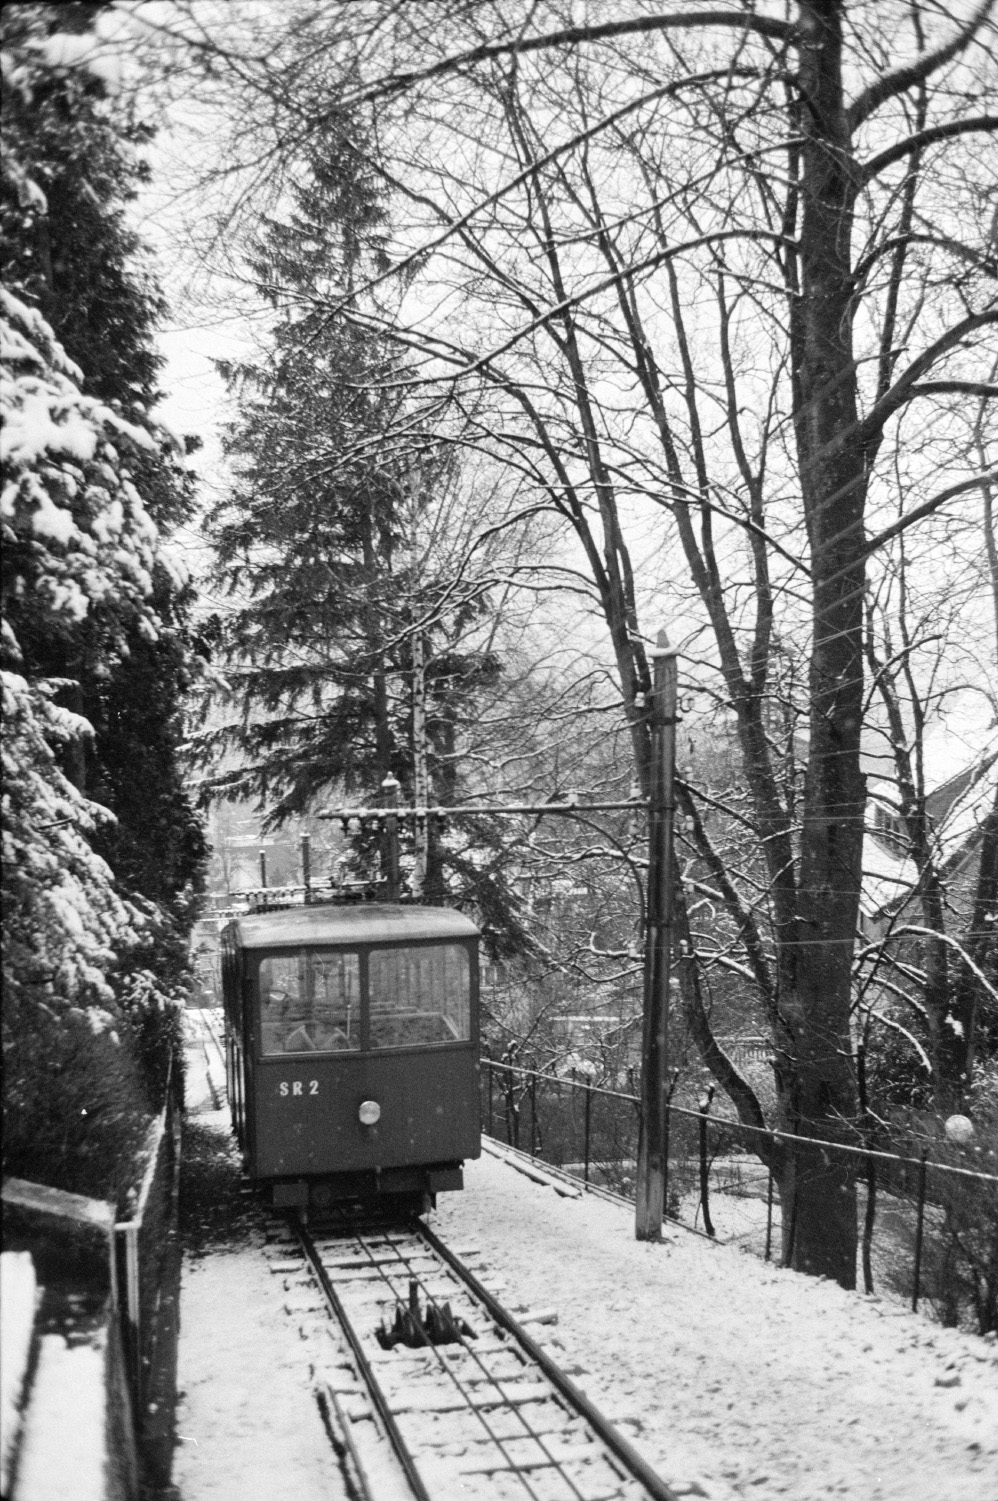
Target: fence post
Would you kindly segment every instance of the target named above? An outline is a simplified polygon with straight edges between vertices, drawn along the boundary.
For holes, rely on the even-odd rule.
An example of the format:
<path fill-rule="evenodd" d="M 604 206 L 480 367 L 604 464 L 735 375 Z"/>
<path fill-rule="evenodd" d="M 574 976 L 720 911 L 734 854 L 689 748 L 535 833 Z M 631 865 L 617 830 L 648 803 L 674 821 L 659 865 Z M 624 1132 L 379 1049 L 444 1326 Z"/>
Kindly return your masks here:
<path fill-rule="evenodd" d="M 917 1311 L 918 1304 L 923 1242 L 925 1198 L 926 1194 L 926 1175 L 927 1149 L 923 1147 L 919 1167 L 917 1213 L 915 1246 L 914 1279 L 912 1302 L 912 1310 Z"/>
<path fill-rule="evenodd" d="M 796 1233 L 797 1205 L 797 1178 L 798 1162 L 796 1149 L 791 1149 L 790 1160 L 790 1171 L 785 1177 L 781 1205 L 781 1214 L 784 1230 L 784 1246 L 781 1262 L 782 1267 L 792 1267 Z M 786 1221 L 787 1205 L 787 1189 L 789 1185 L 790 1211 L 789 1226 Z M 795 1128 L 790 1135 L 798 1135 Z"/>
<path fill-rule="evenodd" d="M 519 1110 L 516 1100 L 516 1083 L 514 1066 L 510 1063 L 507 1067 L 507 1078 L 505 1094 L 505 1108 L 507 1132 L 507 1144 L 519 1148 Z"/>
<path fill-rule="evenodd" d="M 494 1137 L 494 1071 L 493 1062 L 490 1055 L 488 1062 L 488 1072 L 489 1094 L 488 1098 L 489 1106 L 488 1111 L 489 1135 Z"/>
<path fill-rule="evenodd" d="M 771 1256 L 772 1224 L 773 1194 L 773 1180 L 772 1169 L 768 1168 L 766 1240 L 764 1259 L 768 1262 Z"/>
<path fill-rule="evenodd" d="M 871 1295 L 874 1291 L 871 1256 L 876 1210 L 876 1166 L 871 1156 L 865 1159 L 865 1170 L 867 1194 L 862 1242 L 862 1263 L 864 1279 L 864 1292 Z"/>
<path fill-rule="evenodd" d="M 531 1132 L 530 1153 L 531 1157 L 536 1157 L 537 1129 L 537 1083 L 536 1072 L 532 1072 L 530 1082 L 531 1112 Z"/>
<path fill-rule="evenodd" d="M 129 1362 L 131 1368 L 132 1390 L 136 1419 L 140 1421 L 142 1412 L 143 1382 L 141 1336 L 141 1298 L 138 1249 L 138 1221 L 133 1221 L 120 1227 L 124 1243 L 125 1277 L 125 1303 L 128 1332 Z"/>
<path fill-rule="evenodd" d="M 570 1101 L 570 1131 L 569 1136 L 570 1146 L 568 1160 L 574 1160 L 576 1154 L 575 1143 L 575 1130 L 577 1114 L 577 1095 L 578 1085 L 576 1068 L 573 1064 L 570 1073 L 570 1084 L 571 1088 Z"/>
<path fill-rule="evenodd" d="M 663 1168 L 662 1177 L 663 1215 L 668 1217 L 669 1196 L 668 1198 L 669 1182 L 670 1150 L 671 1116 L 671 1089 L 664 1104 L 663 1133 Z"/>
<path fill-rule="evenodd" d="M 715 1230 L 710 1216 L 707 1149 L 707 1118 L 714 1091 L 712 1084 L 699 1101 L 699 1161 L 700 1195 L 703 1212 L 705 1231 L 710 1238 L 715 1238 Z"/>
<path fill-rule="evenodd" d="M 584 1133 L 584 1182 L 588 1185 L 590 1177 L 591 1112 L 592 1092 L 592 1086 L 588 1084 L 585 1086 Z"/>

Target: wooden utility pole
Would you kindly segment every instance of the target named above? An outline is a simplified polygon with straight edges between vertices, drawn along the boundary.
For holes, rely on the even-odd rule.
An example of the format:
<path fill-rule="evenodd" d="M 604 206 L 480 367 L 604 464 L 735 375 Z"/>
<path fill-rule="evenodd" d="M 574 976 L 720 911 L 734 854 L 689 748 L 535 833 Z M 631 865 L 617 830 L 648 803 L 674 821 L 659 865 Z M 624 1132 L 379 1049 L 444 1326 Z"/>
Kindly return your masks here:
<path fill-rule="evenodd" d="M 427 763 L 424 640 L 421 632 L 417 632 L 413 639 L 413 705 L 414 806 L 425 808 L 429 802 L 429 784 Z M 427 872 L 429 828 L 428 819 L 416 820 L 414 832 L 414 848 L 415 858 L 411 885 L 412 895 L 417 901 L 423 898 Z"/>
<path fill-rule="evenodd" d="M 660 1240 L 665 1206 L 667 1131 L 668 1002 L 672 943 L 675 734 L 678 672 L 677 649 L 669 646 L 666 632 L 661 630 L 650 656 L 653 666 L 653 684 L 649 708 L 651 736 L 650 756 L 649 851 L 645 945 L 643 1043 L 640 1123 L 636 1185 L 636 1239 Z"/>

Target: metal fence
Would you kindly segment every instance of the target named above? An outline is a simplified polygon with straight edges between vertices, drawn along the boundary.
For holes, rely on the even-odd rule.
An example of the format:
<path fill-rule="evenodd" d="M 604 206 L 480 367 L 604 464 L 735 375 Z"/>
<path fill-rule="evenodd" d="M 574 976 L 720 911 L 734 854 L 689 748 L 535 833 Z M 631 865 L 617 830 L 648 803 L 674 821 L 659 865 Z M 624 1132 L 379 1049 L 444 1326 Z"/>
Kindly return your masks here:
<path fill-rule="evenodd" d="M 126 1368 L 137 1435 L 146 1479 L 156 1484 L 169 1472 L 170 1437 L 169 1424 L 176 1365 L 176 1345 L 179 1326 L 179 1279 L 181 1254 L 177 1225 L 180 1158 L 180 1104 L 172 1071 L 167 1082 L 165 1106 L 150 1127 L 144 1153 L 146 1165 L 130 1218 L 115 1224 L 116 1279 Z"/>
<path fill-rule="evenodd" d="M 734 1244 L 767 1260 L 791 1260 L 794 1224 L 784 1225 L 779 1193 L 773 1175 L 759 1155 L 780 1142 L 784 1150 L 851 1166 L 857 1187 L 858 1283 L 867 1293 L 882 1292 L 910 1300 L 913 1310 L 923 1301 L 943 1323 L 975 1328 L 982 1333 L 998 1328 L 998 1175 L 938 1159 L 946 1144 L 913 1142 L 908 1154 L 821 1141 L 750 1127 L 712 1113 L 707 1097 L 698 1111 L 670 1104 L 667 1116 L 668 1146 L 665 1200 L 668 1218 L 698 1233 Z M 590 1186 L 633 1199 L 640 1105 L 638 1093 L 600 1089 L 574 1072 L 561 1076 L 483 1058 L 483 1125 L 489 1135 L 565 1171 Z"/>

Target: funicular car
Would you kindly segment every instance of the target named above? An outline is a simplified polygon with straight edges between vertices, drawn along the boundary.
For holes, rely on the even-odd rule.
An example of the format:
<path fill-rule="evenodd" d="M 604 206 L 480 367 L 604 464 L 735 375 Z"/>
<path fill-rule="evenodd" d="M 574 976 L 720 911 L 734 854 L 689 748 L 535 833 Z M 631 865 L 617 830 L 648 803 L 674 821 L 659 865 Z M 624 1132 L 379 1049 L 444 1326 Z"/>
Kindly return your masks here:
<path fill-rule="evenodd" d="M 380 1201 L 420 1210 L 440 1191 L 463 1187 L 462 1162 L 480 1155 L 478 972 L 478 929 L 470 919 L 451 909 L 374 903 L 302 906 L 239 916 L 222 931 L 228 1086 L 234 1127 L 249 1178 L 266 1187 L 274 1207 L 322 1210 L 335 1203 Z"/>

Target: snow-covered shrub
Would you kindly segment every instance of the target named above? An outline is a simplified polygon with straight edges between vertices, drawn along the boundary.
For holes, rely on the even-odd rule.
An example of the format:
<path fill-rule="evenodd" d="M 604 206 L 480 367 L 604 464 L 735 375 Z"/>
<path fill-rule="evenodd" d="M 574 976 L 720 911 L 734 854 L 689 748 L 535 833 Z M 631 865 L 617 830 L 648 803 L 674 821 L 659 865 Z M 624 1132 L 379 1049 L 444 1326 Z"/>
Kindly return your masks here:
<path fill-rule="evenodd" d="M 4 1172 L 113 1202 L 121 1213 L 136 1175 L 136 1163 L 151 1119 L 136 1052 L 111 1024 L 113 1018 L 96 1010 L 71 1007 L 59 1013 L 22 992 L 17 1000 L 4 1002 Z"/>
<path fill-rule="evenodd" d="M 147 1097 L 156 1110 L 164 1105 L 171 1062 L 175 1071 L 183 1065 L 183 1010 L 190 991 L 181 985 L 168 986 L 162 977 L 143 967 L 131 967 L 121 975 L 117 986 L 120 1004 L 141 1061 Z M 172 1086 L 179 1089 L 183 1083 L 174 1077 Z M 163 926 L 154 922 L 150 925 L 154 933 Z M 140 958 L 146 943 L 138 951 Z"/>

